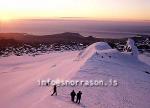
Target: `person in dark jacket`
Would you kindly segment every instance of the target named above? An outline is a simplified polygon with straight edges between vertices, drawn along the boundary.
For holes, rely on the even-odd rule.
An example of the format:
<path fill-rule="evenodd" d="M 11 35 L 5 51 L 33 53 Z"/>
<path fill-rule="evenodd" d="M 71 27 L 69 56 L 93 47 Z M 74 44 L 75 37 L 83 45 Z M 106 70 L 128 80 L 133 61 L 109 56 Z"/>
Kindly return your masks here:
<path fill-rule="evenodd" d="M 80 90 L 77 94 L 77 96 L 76 103 L 80 104 L 81 97 L 82 93 Z"/>
<path fill-rule="evenodd" d="M 74 99 L 76 95 L 75 91 L 74 90 L 70 93 L 71 97 L 71 101 L 74 102 Z"/>
<path fill-rule="evenodd" d="M 54 85 L 53 92 L 51 96 L 55 95 L 53 94 L 57 95 L 57 87 L 58 86 Z"/>

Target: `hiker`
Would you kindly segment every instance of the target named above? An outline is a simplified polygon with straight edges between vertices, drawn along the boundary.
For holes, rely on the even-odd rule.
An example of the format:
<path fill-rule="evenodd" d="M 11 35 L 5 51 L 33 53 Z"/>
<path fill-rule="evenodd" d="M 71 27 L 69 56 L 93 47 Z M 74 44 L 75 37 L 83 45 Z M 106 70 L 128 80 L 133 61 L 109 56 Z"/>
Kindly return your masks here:
<path fill-rule="evenodd" d="M 54 85 L 53 92 L 51 96 L 55 95 L 53 94 L 57 95 L 57 87 L 58 86 Z"/>
<path fill-rule="evenodd" d="M 70 93 L 71 97 L 71 101 L 74 102 L 74 99 L 76 95 L 75 91 L 74 90 Z"/>
<path fill-rule="evenodd" d="M 82 93 L 80 90 L 77 94 L 77 96 L 76 103 L 80 104 L 81 97 Z"/>

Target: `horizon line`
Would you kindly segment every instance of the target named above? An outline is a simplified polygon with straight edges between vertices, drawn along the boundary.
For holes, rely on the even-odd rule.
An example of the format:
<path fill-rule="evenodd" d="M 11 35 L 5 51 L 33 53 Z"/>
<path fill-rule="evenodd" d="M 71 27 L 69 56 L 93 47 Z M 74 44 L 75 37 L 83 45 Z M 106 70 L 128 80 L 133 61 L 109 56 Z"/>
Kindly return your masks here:
<path fill-rule="evenodd" d="M 101 21 L 116 22 L 150 22 L 150 20 L 138 19 L 128 19 L 114 18 L 100 18 L 102 19 L 96 18 L 82 17 L 56 17 L 46 18 L 42 18 L 38 17 L 40 18 L 14 18 L 10 19 L 10 21 L 17 20 L 37 20 L 41 21 L 52 20 L 58 20 L 62 21 L 60 20 L 65 21 Z M 0 21 L 0 22 L 4 22 L 2 21 Z"/>

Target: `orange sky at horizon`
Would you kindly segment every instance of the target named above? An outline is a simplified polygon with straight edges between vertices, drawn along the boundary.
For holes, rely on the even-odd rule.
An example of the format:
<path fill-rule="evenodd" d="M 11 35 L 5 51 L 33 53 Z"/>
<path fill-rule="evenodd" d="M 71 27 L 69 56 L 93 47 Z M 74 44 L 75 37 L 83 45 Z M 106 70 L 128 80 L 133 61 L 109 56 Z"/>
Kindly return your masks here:
<path fill-rule="evenodd" d="M 0 20 L 3 21 L 8 21 L 14 19 L 31 19 L 35 18 L 39 19 L 58 18 L 72 18 L 83 19 L 102 20 L 150 20 L 150 0 L 0 0 Z"/>

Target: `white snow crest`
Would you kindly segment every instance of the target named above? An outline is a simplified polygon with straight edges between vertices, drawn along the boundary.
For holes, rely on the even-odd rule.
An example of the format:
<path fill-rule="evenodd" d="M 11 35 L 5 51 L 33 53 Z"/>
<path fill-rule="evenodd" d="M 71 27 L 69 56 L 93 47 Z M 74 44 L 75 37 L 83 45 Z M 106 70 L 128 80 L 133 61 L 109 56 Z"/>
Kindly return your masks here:
<path fill-rule="evenodd" d="M 107 44 L 109 43 L 103 42 L 97 42 L 93 44 L 88 47 L 83 51 L 80 52 L 77 59 L 79 60 L 85 58 L 83 59 L 88 59 L 95 54 L 95 53 L 100 52 L 104 50 L 111 49 L 111 47 Z"/>

